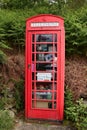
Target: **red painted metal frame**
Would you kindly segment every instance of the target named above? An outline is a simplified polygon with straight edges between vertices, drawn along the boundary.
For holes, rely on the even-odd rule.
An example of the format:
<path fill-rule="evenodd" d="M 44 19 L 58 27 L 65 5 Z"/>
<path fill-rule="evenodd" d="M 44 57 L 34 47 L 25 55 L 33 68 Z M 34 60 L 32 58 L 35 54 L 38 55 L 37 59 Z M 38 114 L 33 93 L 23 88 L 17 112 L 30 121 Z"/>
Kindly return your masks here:
<path fill-rule="evenodd" d="M 63 120 L 64 110 L 64 76 L 65 54 L 65 38 L 64 23 L 64 19 L 58 16 L 47 14 L 42 14 L 44 15 L 40 15 L 32 17 L 28 19 L 27 18 L 26 25 L 26 62 L 25 67 L 26 65 L 25 74 L 25 117 L 28 118 L 44 119 L 55 120 L 59 120 L 59 121 Z M 54 110 L 50 109 L 51 110 L 43 109 L 33 109 L 31 108 L 32 100 L 31 101 L 32 93 L 32 80 L 31 78 L 32 74 L 31 69 L 28 69 L 28 65 L 31 65 L 32 61 L 32 43 L 31 34 L 32 34 L 36 33 L 34 34 L 41 33 L 47 34 L 50 33 L 57 33 L 58 35 L 58 40 L 59 38 L 58 45 L 58 58 L 57 65 L 58 63 L 57 80 L 57 88 L 58 86 L 57 93 L 58 93 L 57 100 L 57 109 Z M 31 27 L 31 23 L 33 23 L 33 22 L 37 23 L 38 22 L 58 22 L 59 24 L 59 26 L 53 27 Z"/>

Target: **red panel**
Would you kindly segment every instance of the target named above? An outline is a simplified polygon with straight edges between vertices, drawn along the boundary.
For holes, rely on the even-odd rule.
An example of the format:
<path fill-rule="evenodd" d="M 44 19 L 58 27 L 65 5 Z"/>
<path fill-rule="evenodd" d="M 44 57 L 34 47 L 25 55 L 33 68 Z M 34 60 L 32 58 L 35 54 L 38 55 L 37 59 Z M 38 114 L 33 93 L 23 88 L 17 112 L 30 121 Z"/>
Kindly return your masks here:
<path fill-rule="evenodd" d="M 28 115 L 29 114 L 28 116 L 29 118 L 42 119 L 55 120 L 59 120 L 58 116 L 56 115 L 58 115 L 58 111 L 53 111 L 49 110 L 51 111 L 36 109 L 38 110 L 33 110 L 29 111 Z"/>
<path fill-rule="evenodd" d="M 62 17 L 57 16 L 48 14 L 49 15 L 43 14 L 42 15 L 38 15 L 30 18 L 28 20 L 27 18 L 26 25 L 27 29 L 30 30 L 56 30 L 61 29 L 64 25 L 64 21 Z M 59 26 L 54 26 L 56 27 L 52 26 L 54 27 L 40 27 L 38 28 L 39 27 L 34 28 L 36 27 L 31 27 L 31 23 L 38 23 L 39 22 L 58 22 L 59 24 Z"/>

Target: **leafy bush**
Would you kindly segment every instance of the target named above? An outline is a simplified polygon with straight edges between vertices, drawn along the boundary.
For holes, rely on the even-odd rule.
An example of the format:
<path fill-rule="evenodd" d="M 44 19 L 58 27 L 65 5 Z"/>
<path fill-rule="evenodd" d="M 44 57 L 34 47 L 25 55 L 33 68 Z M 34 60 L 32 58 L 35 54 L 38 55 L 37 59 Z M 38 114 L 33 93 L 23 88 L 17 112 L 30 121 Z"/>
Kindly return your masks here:
<path fill-rule="evenodd" d="M 75 127 L 79 130 L 86 130 L 87 128 L 87 104 L 84 104 L 82 99 L 81 99 L 75 102 L 77 103 L 74 103 L 73 100 L 72 94 L 70 90 L 66 90 L 65 97 L 65 118 L 68 120 L 72 121 Z"/>
<path fill-rule="evenodd" d="M 20 81 L 15 81 L 15 86 L 14 90 L 15 88 L 14 92 L 15 102 L 16 102 L 15 107 L 17 111 L 22 111 L 24 108 L 24 99 L 25 101 L 24 96 L 24 80 L 18 80 Z"/>
<path fill-rule="evenodd" d="M 48 4 L 47 2 L 47 6 L 44 6 L 44 3 L 43 5 L 37 6 L 37 4 L 31 8 L 27 8 L 23 10 L 10 10 L 6 9 L 0 10 L 0 37 L 6 44 L 8 43 L 13 47 L 17 46 L 19 50 L 20 49 L 22 48 L 20 47 L 24 47 L 25 37 L 25 25 L 26 19 L 34 15 L 47 13 L 59 15 L 63 16 L 65 19 L 65 23 L 66 41 L 66 54 L 77 54 L 75 53 L 87 55 L 87 30 L 86 32 L 87 24 L 87 5 L 84 6 L 75 11 L 73 10 L 67 9 L 67 6 L 63 7 L 62 6 L 60 11 L 59 6 L 60 5 L 52 4 Z M 39 4 L 41 4 L 40 2 Z"/>
<path fill-rule="evenodd" d="M 9 85 L 9 81 L 5 83 L 1 82 L 0 83 L 0 110 L 8 110 L 13 108 L 15 104 L 15 100 L 13 96 L 13 91 L 10 89 L 8 83 Z M 2 76 L 2 78 L 3 78 L 3 77 Z M 6 83 L 7 83 L 7 84 L 6 85 Z"/>
<path fill-rule="evenodd" d="M 66 50 L 67 54 L 85 54 L 83 55 L 87 56 L 87 30 L 86 32 L 87 28 L 86 30 L 87 26 L 87 16 L 86 18 L 87 12 L 87 6 L 82 8 L 81 8 L 78 10 L 73 12 L 72 10 L 67 12 L 67 13 L 64 14 L 65 19 L 65 23 L 66 39 Z"/>
<path fill-rule="evenodd" d="M 12 47 L 15 48 L 13 47 L 18 47 L 19 50 L 21 47 L 24 47 L 25 37 L 25 23 L 27 18 L 31 16 L 36 14 L 35 11 L 34 11 L 30 9 L 30 10 L 25 9 L 27 10 L 14 10 L 14 11 L 6 9 L 7 10 L 3 9 L 5 10 L 0 10 L 0 41 L 1 39 L 0 43 L 1 42 L 3 41 L 7 46 L 8 44 Z"/>
<path fill-rule="evenodd" d="M 0 35 L 2 40 L 8 43 L 11 43 L 13 47 L 15 44 L 15 47 L 18 43 L 21 44 L 23 42 L 24 45 L 24 32 L 25 22 L 24 24 L 25 20 L 21 13 L 18 14 L 18 13 L 14 11 L 4 10 L 2 11 L 1 9 L 0 14 L 1 14 L 0 17 L 1 21 L 0 24 L 0 28 L 1 32 Z"/>
<path fill-rule="evenodd" d="M 6 61 L 6 54 L 2 51 L 0 49 L 0 64 L 4 64 Z"/>
<path fill-rule="evenodd" d="M 0 130 L 12 130 L 14 122 L 13 118 L 10 116 L 8 111 L 6 110 L 0 110 Z"/>
<path fill-rule="evenodd" d="M 6 46 L 6 42 L 5 44 L 3 40 L 1 40 L 0 43 L 0 50 L 1 48 L 0 53 L 0 64 L 2 64 L 6 63 L 7 56 L 6 55 L 4 51 L 2 50 L 5 49 L 3 50 L 7 49 L 11 49 L 7 44 Z"/>

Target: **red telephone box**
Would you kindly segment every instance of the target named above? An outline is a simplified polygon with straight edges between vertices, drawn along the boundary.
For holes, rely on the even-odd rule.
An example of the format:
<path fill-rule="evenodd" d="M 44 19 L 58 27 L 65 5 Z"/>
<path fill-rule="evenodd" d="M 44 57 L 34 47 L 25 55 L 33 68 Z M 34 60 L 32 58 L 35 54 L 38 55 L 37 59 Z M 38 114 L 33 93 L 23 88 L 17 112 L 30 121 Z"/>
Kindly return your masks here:
<path fill-rule="evenodd" d="M 65 58 L 64 60 L 65 54 L 65 42 L 64 23 L 64 19 L 58 16 L 47 14 L 41 14 L 43 15 L 38 15 L 27 19 L 26 24 L 26 73 L 25 80 L 26 84 L 25 89 L 25 112 L 26 118 L 35 119 L 40 119 L 55 120 L 59 120 L 59 121 L 63 120 L 64 106 L 64 66 Z"/>

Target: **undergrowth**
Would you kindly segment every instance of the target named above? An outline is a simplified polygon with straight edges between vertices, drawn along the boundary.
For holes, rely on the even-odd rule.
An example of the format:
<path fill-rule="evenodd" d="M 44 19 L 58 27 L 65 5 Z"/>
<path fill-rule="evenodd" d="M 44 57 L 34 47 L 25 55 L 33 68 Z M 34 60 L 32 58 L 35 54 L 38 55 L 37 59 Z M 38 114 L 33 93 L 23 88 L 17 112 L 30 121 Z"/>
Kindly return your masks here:
<path fill-rule="evenodd" d="M 25 110 L 24 109 L 24 99 L 25 101 L 24 94 L 24 80 L 18 80 L 20 81 L 15 81 L 15 82 L 14 86 L 15 84 L 14 93 L 15 103 L 15 107 L 18 112 L 21 111 Z"/>
<path fill-rule="evenodd" d="M 14 122 L 14 119 L 10 116 L 8 111 L 6 110 L 0 110 L 0 130 L 12 130 Z"/>
<path fill-rule="evenodd" d="M 75 102 L 73 101 L 73 97 L 71 91 L 70 90 L 66 90 L 65 95 L 65 119 L 66 119 L 72 122 L 75 127 L 79 130 L 86 130 L 87 128 L 87 103 L 86 105 L 83 101 L 83 99 L 79 99 L 79 100 Z"/>

